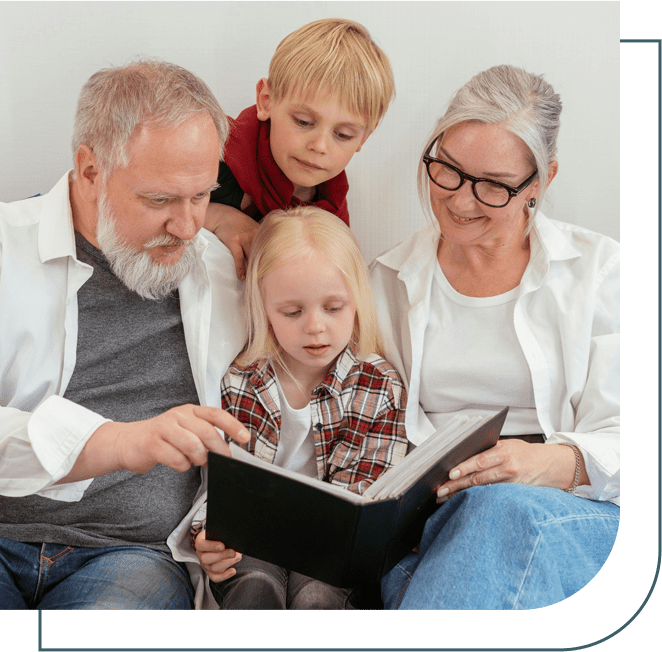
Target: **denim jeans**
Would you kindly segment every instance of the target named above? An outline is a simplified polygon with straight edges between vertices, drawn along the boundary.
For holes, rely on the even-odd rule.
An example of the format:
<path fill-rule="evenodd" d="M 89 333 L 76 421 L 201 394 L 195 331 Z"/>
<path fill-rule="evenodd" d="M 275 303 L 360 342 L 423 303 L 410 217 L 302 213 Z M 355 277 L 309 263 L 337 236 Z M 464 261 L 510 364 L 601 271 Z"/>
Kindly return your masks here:
<path fill-rule="evenodd" d="M 510 484 L 498 484 L 465 489 L 442 505 L 427 522 L 418 552 L 407 556 L 382 579 L 382 596 L 386 609 L 529 609 L 547 606 L 567 598 L 585 586 L 600 570 L 612 549 L 618 529 L 621 508 L 611 503 L 586 500 L 556 489 Z"/>
<path fill-rule="evenodd" d="M 211 589 L 221 609 L 351 609 L 348 599 L 351 589 L 337 588 L 306 576 L 245 555 L 240 562 L 234 566 L 237 572 L 232 578 L 219 583 L 210 582 Z"/>
<path fill-rule="evenodd" d="M 56 544 L 41 544 L 23 543 L 0 538 L 0 609 L 192 609 L 193 588 L 186 569 L 172 559 L 168 553 L 156 551 L 140 546 L 125 546 L 96 548 L 74 547 Z"/>

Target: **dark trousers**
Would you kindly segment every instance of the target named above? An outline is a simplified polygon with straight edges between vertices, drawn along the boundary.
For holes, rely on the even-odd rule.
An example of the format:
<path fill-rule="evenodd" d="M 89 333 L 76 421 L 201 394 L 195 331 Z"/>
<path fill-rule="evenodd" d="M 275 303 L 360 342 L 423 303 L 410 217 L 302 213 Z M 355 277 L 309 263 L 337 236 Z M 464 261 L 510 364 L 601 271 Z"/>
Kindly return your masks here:
<path fill-rule="evenodd" d="M 306 576 L 245 555 L 240 562 L 233 567 L 237 570 L 236 575 L 226 581 L 218 583 L 210 582 L 212 592 L 221 609 L 351 609 L 348 598 L 352 590 L 337 588 Z"/>

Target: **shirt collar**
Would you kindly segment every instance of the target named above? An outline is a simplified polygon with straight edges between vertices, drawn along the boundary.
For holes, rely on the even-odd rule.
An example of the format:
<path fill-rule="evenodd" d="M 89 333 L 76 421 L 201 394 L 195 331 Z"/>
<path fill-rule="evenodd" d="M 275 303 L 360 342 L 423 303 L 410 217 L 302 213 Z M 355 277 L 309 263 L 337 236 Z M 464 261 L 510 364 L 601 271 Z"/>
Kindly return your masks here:
<path fill-rule="evenodd" d="M 359 363 L 358 354 L 358 347 L 354 341 L 350 341 L 348 345 L 339 356 L 335 364 L 319 388 L 323 388 L 336 397 L 340 395 L 344 383 L 352 368 Z"/>
<path fill-rule="evenodd" d="M 578 257 L 581 255 L 570 243 L 561 230 L 548 218 L 543 214 L 539 212 L 535 215 L 532 233 L 536 234 L 542 253 L 548 261 L 561 260 L 566 260 Z"/>
<path fill-rule="evenodd" d="M 431 222 L 385 253 L 377 257 L 378 262 L 398 272 L 398 277 L 404 281 L 419 274 L 423 268 L 429 265 L 429 261 L 436 256 L 437 249 L 440 236 L 439 228 L 437 222 Z"/>
<path fill-rule="evenodd" d="M 42 263 L 58 258 L 70 256 L 75 259 L 76 248 L 72 214 L 69 194 L 71 169 L 58 182 L 48 194 L 44 196 L 39 224 L 38 247 L 40 259 Z"/>
<path fill-rule="evenodd" d="M 342 386 L 351 370 L 354 366 L 360 362 L 358 358 L 358 347 L 352 340 L 339 356 L 331 370 L 327 376 L 323 381 L 314 391 L 318 391 L 323 388 L 331 394 L 335 396 L 339 396 L 342 390 Z M 273 367 L 268 359 L 264 359 L 256 362 L 243 369 L 233 364 L 233 368 L 241 374 L 251 374 L 251 383 L 256 387 L 262 385 L 266 386 L 274 380 L 275 374 Z"/>
<path fill-rule="evenodd" d="M 438 226 L 436 222 L 428 225 L 383 254 L 377 257 L 378 262 L 398 272 L 398 277 L 404 281 L 419 274 L 422 270 L 436 254 L 440 235 Z M 539 258 L 535 264 L 546 263 L 556 260 L 565 260 L 577 257 L 581 255 L 549 218 L 538 212 L 535 217 L 532 232 L 533 240 L 537 241 L 537 246 L 532 245 L 532 257 Z"/>
<path fill-rule="evenodd" d="M 560 229 L 549 219 L 545 217 L 542 213 L 538 212 L 535 217 L 530 236 L 530 261 L 520 283 L 522 293 L 537 289 L 542 283 L 553 261 L 560 261 L 578 257 L 582 254 L 573 248 Z"/>

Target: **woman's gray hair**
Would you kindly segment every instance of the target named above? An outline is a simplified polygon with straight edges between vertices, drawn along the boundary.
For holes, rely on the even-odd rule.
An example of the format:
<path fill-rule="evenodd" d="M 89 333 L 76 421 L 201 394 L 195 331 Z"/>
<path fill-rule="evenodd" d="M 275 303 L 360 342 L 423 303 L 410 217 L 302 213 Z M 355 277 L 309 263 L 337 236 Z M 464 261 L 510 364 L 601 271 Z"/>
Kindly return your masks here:
<path fill-rule="evenodd" d="M 531 165 L 538 170 L 539 190 L 536 207 L 533 211 L 532 218 L 542 202 L 548 186 L 549 164 L 557 158 L 557 141 L 562 106 L 560 97 L 543 77 L 509 65 L 499 65 L 477 74 L 454 94 L 443 117 L 439 120 L 433 133 L 426 144 L 424 151 L 443 133 L 455 125 L 470 121 L 501 125 L 522 140 L 528 147 Z M 418 173 L 419 195 L 426 210 L 431 212 L 426 169 L 421 156 Z M 532 219 L 528 220 L 528 230 L 532 225 Z"/>
<path fill-rule="evenodd" d="M 156 59 L 138 58 L 124 66 L 105 68 L 92 75 L 80 91 L 74 123 L 72 142 L 74 160 L 79 146 L 86 145 L 92 149 L 101 167 L 102 176 L 106 181 L 113 171 L 130 163 L 128 144 L 137 127 L 145 125 L 164 127 L 176 126 L 192 116 L 208 113 L 214 122 L 219 138 L 219 158 L 221 158 L 229 132 L 228 120 L 209 87 L 198 77 L 180 66 Z"/>

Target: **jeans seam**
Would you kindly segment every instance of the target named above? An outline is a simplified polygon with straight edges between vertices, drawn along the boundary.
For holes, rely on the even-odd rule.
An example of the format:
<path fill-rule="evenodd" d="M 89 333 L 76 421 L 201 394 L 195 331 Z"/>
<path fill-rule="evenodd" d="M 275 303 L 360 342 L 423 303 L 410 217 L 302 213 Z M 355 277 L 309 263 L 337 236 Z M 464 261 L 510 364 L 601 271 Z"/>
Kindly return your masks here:
<path fill-rule="evenodd" d="M 395 568 L 396 568 L 406 576 L 406 580 L 402 583 L 400 593 L 400 597 L 396 605 L 393 606 L 394 609 L 399 609 L 403 599 L 413 579 L 414 575 L 405 568 L 398 563 Z"/>
<path fill-rule="evenodd" d="M 45 590 L 51 568 L 57 561 L 71 553 L 75 549 L 70 546 L 62 550 L 52 557 L 48 557 L 44 554 L 45 546 L 48 544 L 42 544 L 39 560 L 39 572 L 37 586 L 36 586 L 34 599 L 36 604 L 40 603 L 43 598 L 43 591 Z M 45 575 L 43 575 L 44 569 L 45 571 Z"/>
<path fill-rule="evenodd" d="M 531 567 L 542 537 L 542 533 L 539 531 L 534 544 L 532 547 L 527 566 L 524 571 L 520 585 L 512 605 L 512 609 L 518 608 L 519 603 L 525 584 L 526 584 Z"/>
<path fill-rule="evenodd" d="M 408 577 L 410 581 L 413 577 L 413 574 L 411 573 L 405 568 L 398 563 L 396 566 L 402 573 L 408 576 Z"/>
<path fill-rule="evenodd" d="M 535 521 L 536 525 L 542 527 L 554 523 L 559 523 L 576 521 L 600 519 L 605 520 L 611 520 L 620 521 L 620 517 L 604 514 L 580 514 L 576 515 L 557 517 L 547 519 L 540 521 Z"/>

